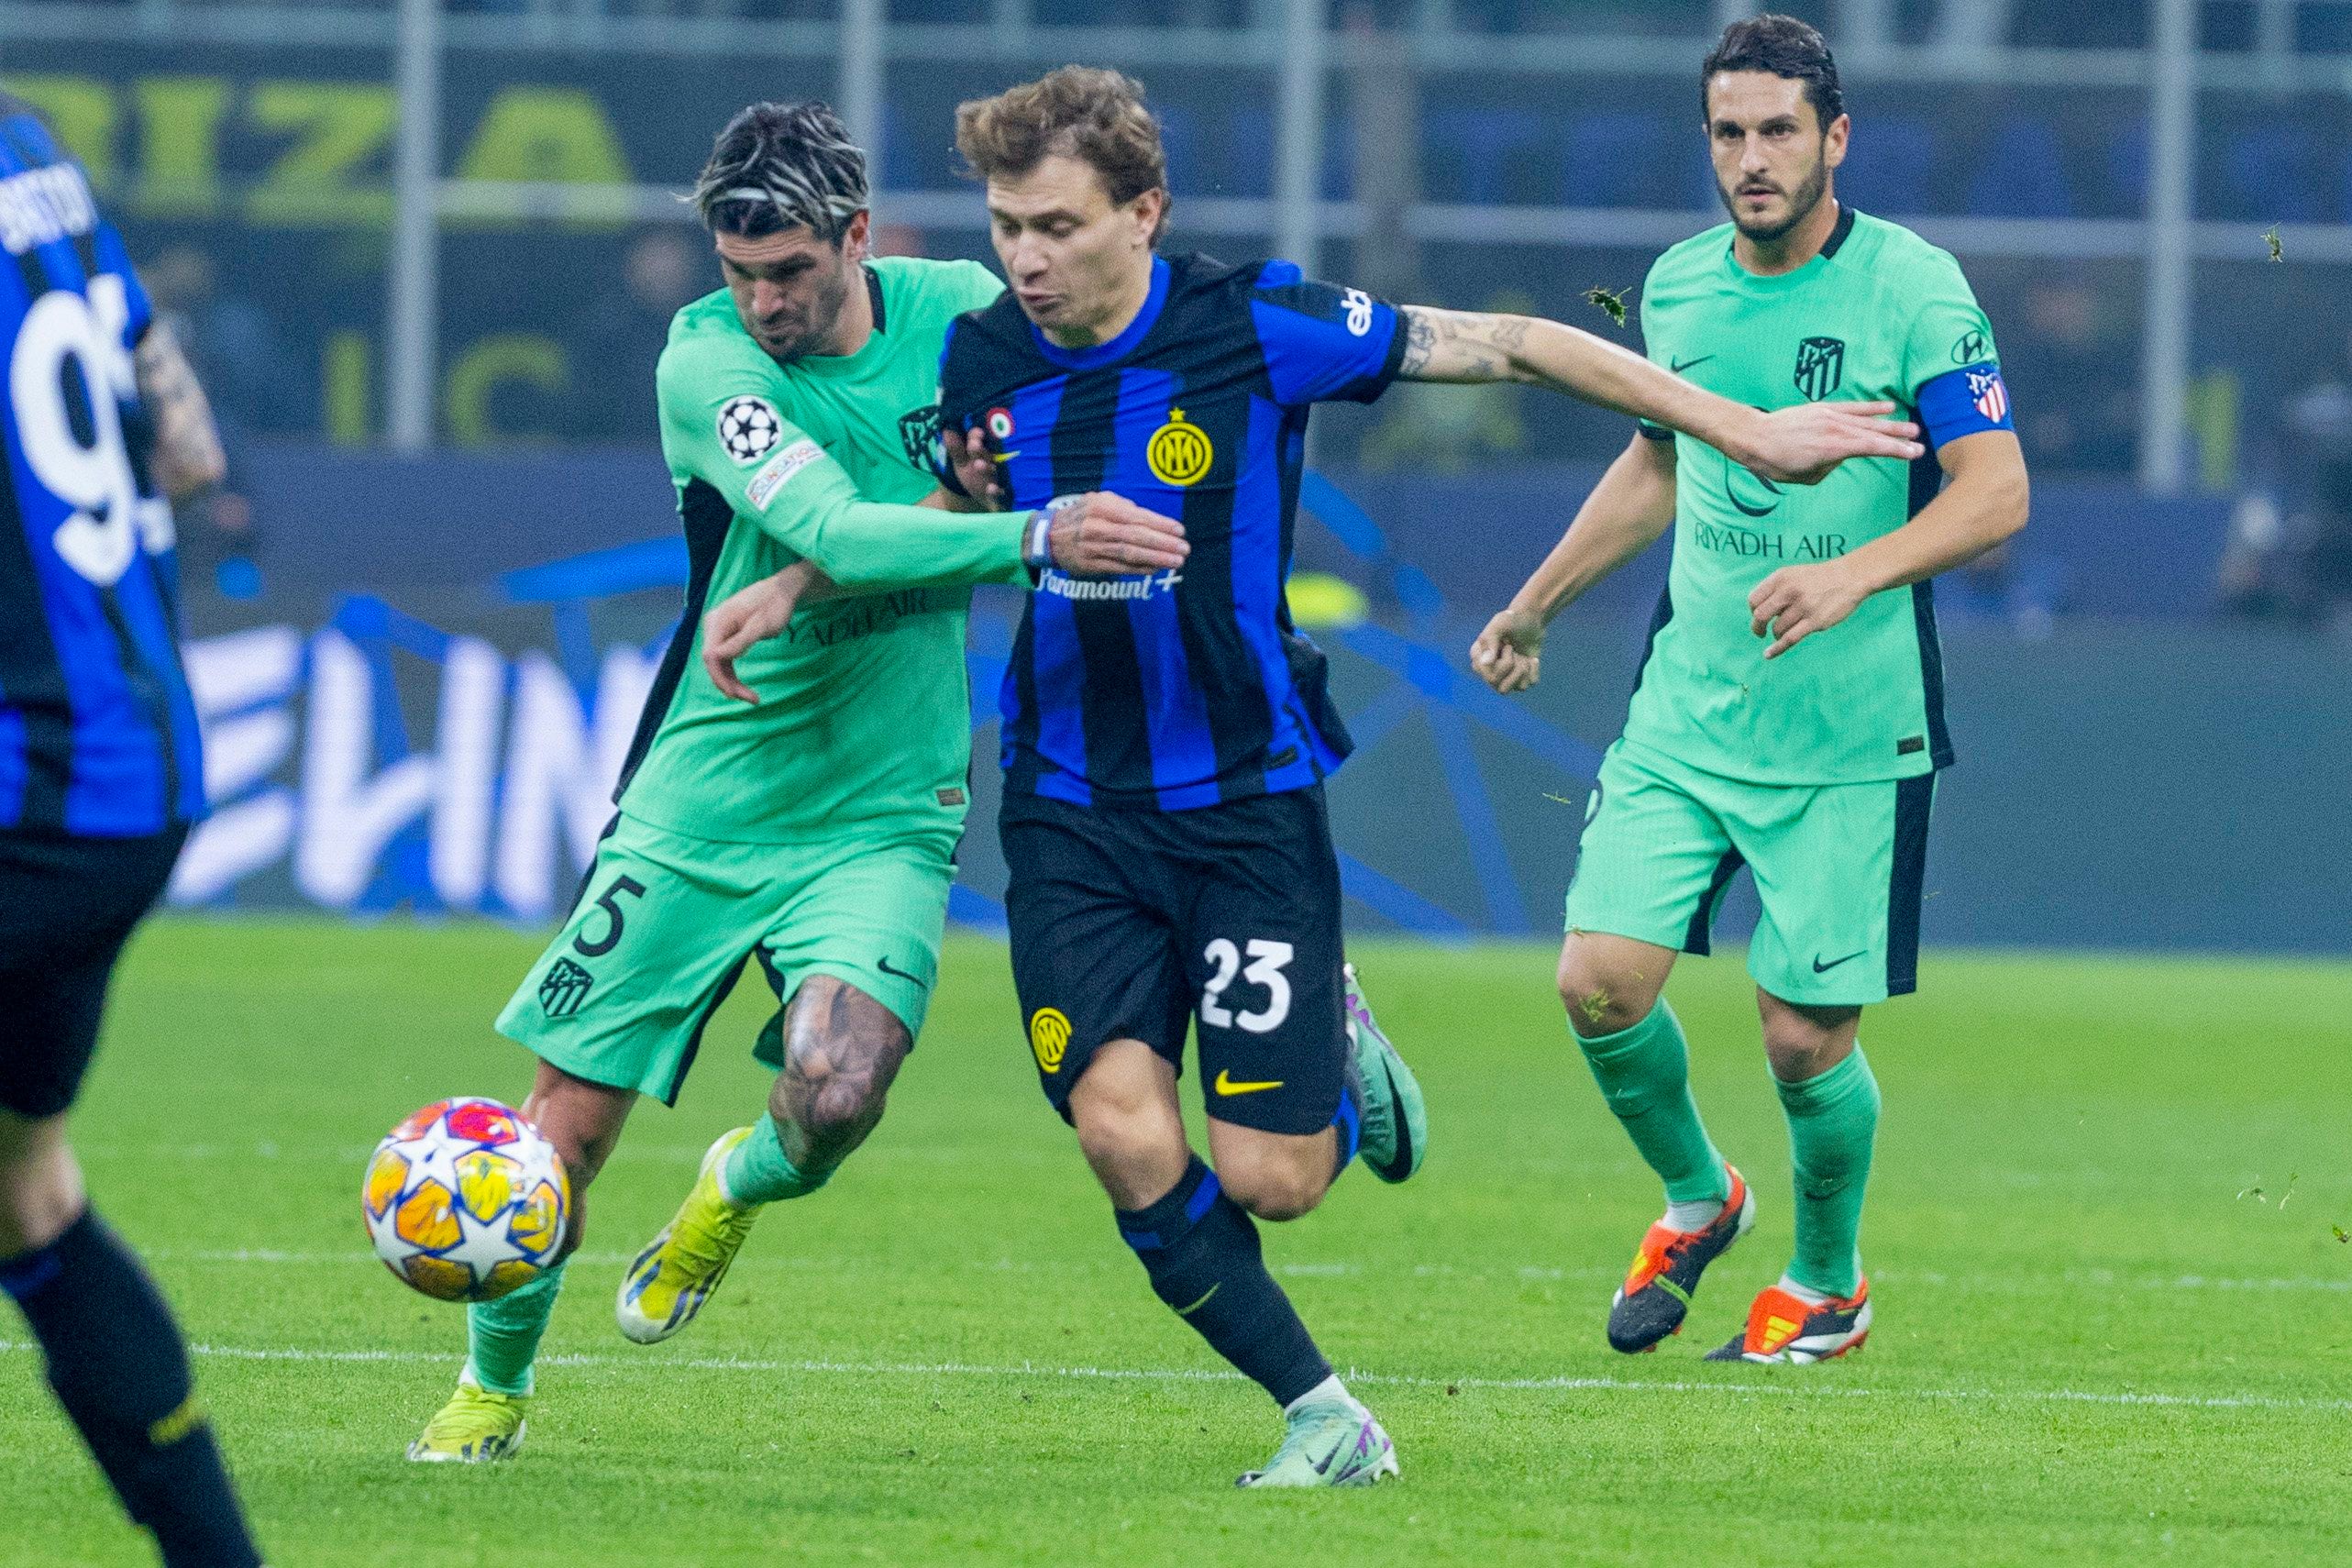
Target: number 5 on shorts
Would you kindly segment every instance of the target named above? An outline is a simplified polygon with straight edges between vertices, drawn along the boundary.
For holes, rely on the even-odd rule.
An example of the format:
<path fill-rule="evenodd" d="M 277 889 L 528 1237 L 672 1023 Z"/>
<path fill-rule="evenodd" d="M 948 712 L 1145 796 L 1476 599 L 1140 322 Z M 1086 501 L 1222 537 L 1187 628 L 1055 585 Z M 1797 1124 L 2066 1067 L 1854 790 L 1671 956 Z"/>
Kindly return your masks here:
<path fill-rule="evenodd" d="M 610 917 L 603 933 L 591 943 L 584 927 L 574 938 L 574 951 L 584 956 L 593 958 L 613 951 L 621 939 L 625 924 L 624 915 L 617 900 L 622 894 L 641 898 L 647 889 L 633 878 L 624 875 L 617 878 L 593 902 Z"/>
<path fill-rule="evenodd" d="M 1246 944 L 1250 964 L 1243 968 L 1241 952 L 1230 939 L 1219 938 L 1209 943 L 1203 956 L 1217 967 L 1204 987 L 1198 1013 L 1204 1023 L 1220 1028 L 1236 1027 L 1253 1033 L 1266 1033 L 1280 1026 L 1291 1009 L 1292 990 L 1288 977 L 1280 971 L 1295 957 L 1293 944 L 1267 939 L 1252 939 Z M 1267 990 L 1267 1002 L 1262 1010 L 1234 1014 L 1220 999 L 1237 976 Z"/>

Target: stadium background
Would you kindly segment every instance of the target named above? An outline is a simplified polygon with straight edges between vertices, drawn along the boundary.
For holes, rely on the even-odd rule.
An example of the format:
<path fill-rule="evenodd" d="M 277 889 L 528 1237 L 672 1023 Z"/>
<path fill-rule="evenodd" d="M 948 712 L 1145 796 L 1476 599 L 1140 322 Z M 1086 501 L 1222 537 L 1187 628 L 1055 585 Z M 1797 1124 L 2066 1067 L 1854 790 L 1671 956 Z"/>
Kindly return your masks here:
<path fill-rule="evenodd" d="M 6 0 L 0 79 L 43 108 L 94 171 L 161 304 L 180 318 L 232 434 L 232 493 L 186 525 L 193 658 L 219 812 L 193 845 L 173 895 L 183 905 L 470 912 L 536 922 L 564 898 L 605 813 L 604 790 L 675 605 L 683 560 L 655 446 L 651 370 L 670 310 L 716 280 L 680 191 L 724 117 L 754 97 L 828 96 L 877 155 L 884 248 L 986 257 L 977 196 L 954 174 L 952 106 L 1066 59 L 1114 62 L 1143 77 L 1168 129 L 1178 246 L 1289 256 L 1397 298 L 1538 311 L 1631 342 L 1586 291 L 1634 290 L 1656 249 L 1719 218 L 1695 118 L 1695 62 L 1738 4 L 1509 0 L 546 0 L 273 6 L 169 0 Z M 2002 560 L 1940 587 L 1960 766 L 1946 779 L 1926 933 L 1939 943 L 2341 951 L 2352 657 L 2294 549 L 2316 458 L 2297 414 L 2352 376 L 2351 6 L 2335 0 L 1947 3 L 1839 0 L 1802 6 L 1837 43 L 1858 128 L 1840 193 L 1954 248 L 1994 321 L 2037 486 L 2032 528 Z M 1618 723 L 1662 551 L 1564 618 L 1541 691 L 1505 704 L 1467 681 L 1461 649 L 1545 547 L 1624 433 L 1621 422 L 1546 394 L 1415 388 L 1320 420 L 1300 606 L 1333 653 L 1363 753 L 1335 797 L 1356 921 L 1431 935 L 1550 931 L 1596 755 Z M 971 657 L 983 730 L 1014 606 L 996 600 L 978 617 Z M 969 843 L 958 918 L 991 922 L 1001 872 L 985 833 Z M 2272 578 L 2267 596 L 2231 591 L 2249 550 Z"/>

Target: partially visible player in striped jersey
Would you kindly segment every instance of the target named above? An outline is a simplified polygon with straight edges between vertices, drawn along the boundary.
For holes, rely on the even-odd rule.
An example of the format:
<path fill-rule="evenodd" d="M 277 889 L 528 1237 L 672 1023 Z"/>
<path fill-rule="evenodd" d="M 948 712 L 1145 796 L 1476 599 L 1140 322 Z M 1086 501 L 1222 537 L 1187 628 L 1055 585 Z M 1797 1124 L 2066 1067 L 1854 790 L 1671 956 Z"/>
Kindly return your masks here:
<path fill-rule="evenodd" d="M 170 1568 L 250 1568 L 259 1561 L 193 1383 L 184 1342 L 164 1300 L 130 1250 L 94 1210 L 67 1136 L 67 1116 L 94 1048 L 111 970 L 132 929 L 159 897 L 204 800 L 196 716 L 179 656 L 171 504 L 219 482 L 226 467 L 207 402 L 168 328 L 156 322 L 119 236 L 100 215 L 84 175 L 23 102 L 0 95 L 0 352 L 7 362 L 0 476 L 0 1281 L 42 1347 L 50 1384 L 133 1520 L 149 1532 Z M 10 1528 L 30 1541 L 31 1521 L 11 1518 Z"/>
<path fill-rule="evenodd" d="M 2027 478 L 1988 324 L 1953 258 L 1905 229 L 1841 205 L 1833 185 L 1850 133 L 1833 59 L 1818 33 L 1799 20 L 1770 15 L 1731 24 L 1701 69 L 1703 115 L 1722 199 L 1734 220 L 1669 249 L 1651 271 L 1640 301 L 1648 356 L 1727 397 L 1772 410 L 1839 396 L 1891 401 L 1916 418 L 1932 452 L 1910 463 L 1850 461 L 1809 490 L 1783 489 L 1687 436 L 1644 425 L 1584 504 L 1559 546 L 1473 645 L 1473 665 L 1501 692 L 1534 684 L 1549 619 L 1673 525 L 1673 568 L 1623 734 L 1605 757 L 1582 841 L 1557 977 L 1572 1028 L 1609 1105 L 1665 1186 L 1666 1214 L 1647 1231 L 1607 1319 L 1612 1345 L 1646 1352 L 1680 1329 L 1703 1271 L 1753 1223 L 1755 1197 L 1708 1140 L 1688 1087 L 1686 1042 L 1661 991 L 1679 951 L 1705 955 L 1717 903 L 1741 866 L 1751 868 L 1764 912 L 1749 951 L 1767 1055 L 1789 1128 L 1795 1177 L 1794 1257 L 1712 1359 L 1810 1364 L 1861 1344 L 1872 1318 L 1857 1240 L 1881 1098 L 1856 1036 L 1861 1007 L 1914 989 L 1927 831 L 1937 771 L 1952 761 L 1929 579 L 2005 540 L 2026 521 Z"/>
<path fill-rule="evenodd" d="M 663 449 L 676 484 L 690 563 L 687 609 L 649 698 L 616 795 L 617 811 L 571 915 L 502 1010 L 497 1026 L 539 1058 L 525 1110 L 563 1154 L 577 1195 L 594 1180 L 640 1094 L 673 1103 L 713 1012 L 754 961 L 781 1004 L 753 1048 L 778 1074 L 762 1116 L 716 1140 L 677 1215 L 624 1272 L 613 1306 L 621 1332 L 646 1343 L 682 1331 L 717 1286 L 765 1205 L 815 1193 L 872 1130 L 926 1014 L 966 805 L 970 712 L 963 646 L 971 583 L 1025 583 L 1042 565 L 1081 572 L 1181 566 L 1182 529 L 1112 496 L 1075 497 L 1052 516 L 967 514 L 940 504 L 928 471 L 936 368 L 949 321 L 1001 292 L 988 270 L 969 262 L 869 258 L 865 157 L 825 105 L 759 104 L 742 111 L 719 136 L 694 192 L 726 285 L 679 311 L 657 373 Z M 536 1354 L 564 1275 L 561 1264 L 523 1289 L 469 1311 L 469 1355 L 456 1392 L 408 1450 L 418 1462 L 484 1463 L 514 1454 L 525 1434 Z M 804 562 L 823 569 L 849 595 L 805 610 L 737 676 L 701 657 L 705 602 Z"/>

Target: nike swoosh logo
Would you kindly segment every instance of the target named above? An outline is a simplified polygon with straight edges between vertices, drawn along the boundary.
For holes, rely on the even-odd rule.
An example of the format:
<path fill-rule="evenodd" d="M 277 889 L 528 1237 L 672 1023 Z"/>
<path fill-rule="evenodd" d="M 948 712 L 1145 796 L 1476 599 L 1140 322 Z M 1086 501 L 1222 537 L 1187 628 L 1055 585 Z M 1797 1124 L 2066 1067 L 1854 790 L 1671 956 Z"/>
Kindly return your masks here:
<path fill-rule="evenodd" d="M 1395 1109 L 1392 1114 L 1397 1148 L 1394 1169 L 1411 1170 L 1413 1152 L 1410 1130 L 1401 1109 L 1397 1104 L 1397 1095 L 1393 1073 L 1384 1054 L 1380 1065 L 1390 1105 Z"/>
<path fill-rule="evenodd" d="M 878 961 L 877 967 L 883 974 L 906 980 L 918 986 L 922 986 L 925 983 L 917 976 L 894 966 L 885 955 Z"/>
<path fill-rule="evenodd" d="M 1678 374 L 1687 370 L 1706 362 L 1718 356 L 1712 354 L 1689 360 L 1677 362 L 1670 360 L 1670 370 Z"/>
<path fill-rule="evenodd" d="M 1864 955 L 1869 950 L 1859 951 L 1825 964 L 1816 954 L 1813 961 L 1813 969 L 1816 974 L 1825 973 L 1856 958 Z"/>
<path fill-rule="evenodd" d="M 1231 1079 L 1227 1070 L 1220 1069 L 1212 1086 L 1218 1094 L 1228 1096 L 1240 1095 L 1268 1090 L 1283 1087 L 1285 1080 L 1236 1082 Z"/>

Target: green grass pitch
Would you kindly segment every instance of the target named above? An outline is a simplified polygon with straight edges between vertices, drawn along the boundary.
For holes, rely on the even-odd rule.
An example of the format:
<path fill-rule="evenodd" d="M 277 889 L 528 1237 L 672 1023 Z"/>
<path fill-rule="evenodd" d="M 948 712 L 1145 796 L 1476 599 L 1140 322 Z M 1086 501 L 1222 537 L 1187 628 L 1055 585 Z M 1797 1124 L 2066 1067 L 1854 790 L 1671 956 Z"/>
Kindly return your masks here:
<path fill-rule="evenodd" d="M 2316 1564 L 2352 1552 L 2352 1255 L 2333 1227 L 2352 1227 L 2352 967 L 2317 964 L 1931 955 L 1920 996 L 1874 1012 L 1865 1033 L 1887 1106 L 1863 1239 L 1880 1317 L 1863 1354 L 1814 1370 L 1703 1365 L 1788 1247 L 1785 1141 L 1737 958 L 1684 962 L 1673 983 L 1712 1130 L 1760 1191 L 1759 1229 L 1709 1276 L 1686 1333 L 1652 1356 L 1617 1358 L 1601 1337 L 1609 1291 L 1660 1198 L 1565 1040 L 1544 950 L 1360 945 L 1372 997 L 1430 1089 L 1434 1151 L 1417 1182 L 1393 1190 L 1353 1172 L 1315 1216 L 1267 1231 L 1269 1255 L 1326 1350 L 1397 1437 L 1404 1479 L 1374 1492 L 1264 1496 L 1231 1485 L 1279 1436 L 1273 1410 L 1154 1302 L 1065 1130 L 1037 1096 L 999 946 L 952 941 L 937 1008 L 879 1132 L 823 1195 L 768 1213 L 720 1296 L 688 1335 L 652 1350 L 624 1343 L 609 1315 L 621 1260 L 667 1218 L 710 1137 L 751 1117 L 766 1085 L 746 1050 L 766 993 L 747 984 L 715 1025 L 678 1111 L 646 1105 L 593 1195 L 591 1232 L 554 1320 L 529 1445 L 517 1463 L 484 1469 L 409 1466 L 401 1450 L 451 1385 L 463 1337 L 459 1310 L 404 1292 L 367 1253 L 356 1198 L 365 1154 L 400 1114 L 452 1091 L 520 1097 L 527 1059 L 487 1027 L 535 944 L 499 929 L 161 922 L 132 949 L 77 1135 L 98 1199 L 151 1259 L 198 1342 L 200 1376 L 276 1567 L 798 1563 L 1479 1563 Z M 46 1396 L 18 1323 L 0 1316 L 0 1563 L 137 1564 L 147 1558 Z"/>

